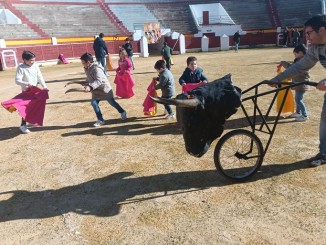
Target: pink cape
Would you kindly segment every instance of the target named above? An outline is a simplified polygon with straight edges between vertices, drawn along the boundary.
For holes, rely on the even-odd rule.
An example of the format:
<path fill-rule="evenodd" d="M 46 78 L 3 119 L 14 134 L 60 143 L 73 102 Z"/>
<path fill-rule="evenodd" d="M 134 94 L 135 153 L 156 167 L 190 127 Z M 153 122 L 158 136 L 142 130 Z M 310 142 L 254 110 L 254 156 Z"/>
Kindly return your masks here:
<path fill-rule="evenodd" d="M 130 73 L 126 72 L 121 74 L 122 73 L 118 72 L 115 78 L 114 82 L 116 85 L 116 95 L 122 98 L 130 98 L 135 95 L 134 90 L 134 86 L 135 82 L 131 76 Z"/>
<path fill-rule="evenodd" d="M 68 62 L 65 58 L 63 54 L 60 54 L 58 58 L 61 63 L 64 64 L 68 64 Z"/>
<path fill-rule="evenodd" d="M 27 90 L 19 94 L 13 98 L 9 100 L 2 102 L 1 105 L 10 112 L 17 110 L 24 120 L 29 123 L 36 125 L 43 126 L 43 122 L 45 110 L 46 101 L 49 97 L 48 94 L 48 90 L 43 90 L 37 87 L 29 87 Z"/>
<path fill-rule="evenodd" d="M 157 103 L 156 103 L 149 97 L 158 97 L 157 93 L 154 87 L 155 83 L 155 80 L 152 80 L 150 84 L 147 89 L 148 93 L 143 103 L 144 110 L 143 108 L 144 115 L 155 116 L 157 112 Z"/>
<path fill-rule="evenodd" d="M 187 83 L 186 85 L 182 86 L 182 93 L 184 93 L 192 90 L 196 88 L 204 85 L 206 83 L 202 82 L 198 82 L 200 83 Z"/>

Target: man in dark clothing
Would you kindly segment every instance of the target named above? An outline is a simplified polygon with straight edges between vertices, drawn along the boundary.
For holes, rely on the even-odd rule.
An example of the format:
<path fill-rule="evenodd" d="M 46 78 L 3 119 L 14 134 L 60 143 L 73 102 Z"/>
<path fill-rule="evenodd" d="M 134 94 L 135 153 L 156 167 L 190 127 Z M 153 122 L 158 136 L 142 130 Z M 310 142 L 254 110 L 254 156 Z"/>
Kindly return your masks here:
<path fill-rule="evenodd" d="M 166 67 L 169 71 L 171 67 L 171 58 L 172 50 L 167 44 L 167 42 L 164 42 L 163 45 L 163 47 L 161 51 L 161 55 L 162 55 L 166 63 Z"/>
<path fill-rule="evenodd" d="M 104 34 L 102 33 L 100 33 L 98 37 L 95 39 L 93 44 L 93 48 L 95 52 L 95 56 L 98 63 L 102 65 L 104 69 L 104 73 L 106 74 L 106 61 L 105 57 L 108 53 L 108 50 L 104 40 L 103 41 Z"/>
<path fill-rule="evenodd" d="M 235 47 L 235 52 L 239 52 L 238 51 L 240 40 L 240 35 L 238 30 L 233 36 Z"/>
<path fill-rule="evenodd" d="M 126 43 L 121 47 L 124 48 L 126 50 L 128 57 L 130 60 L 132 64 L 133 70 L 135 69 L 133 59 L 133 47 L 131 43 L 130 44 L 130 39 L 128 38 L 125 39 Z"/>
<path fill-rule="evenodd" d="M 283 46 L 284 48 L 287 47 L 287 43 L 288 39 L 287 41 L 288 37 L 288 27 L 286 26 L 283 31 Z"/>

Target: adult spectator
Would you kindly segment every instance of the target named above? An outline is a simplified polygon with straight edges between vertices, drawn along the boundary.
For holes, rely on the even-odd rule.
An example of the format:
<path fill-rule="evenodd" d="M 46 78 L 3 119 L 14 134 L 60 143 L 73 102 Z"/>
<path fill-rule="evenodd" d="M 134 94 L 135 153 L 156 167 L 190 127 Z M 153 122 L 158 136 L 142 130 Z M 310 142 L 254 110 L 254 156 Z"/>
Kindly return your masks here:
<path fill-rule="evenodd" d="M 133 70 L 135 69 L 134 65 L 133 56 L 133 48 L 132 43 L 131 43 L 129 38 L 127 38 L 125 39 L 126 43 L 121 47 L 126 50 L 128 57 L 130 60 L 131 61 Z"/>
<path fill-rule="evenodd" d="M 241 37 L 239 31 L 237 31 L 233 36 L 233 38 L 235 46 L 235 52 L 238 52 L 240 40 Z"/>
<path fill-rule="evenodd" d="M 105 57 L 108 53 L 108 50 L 105 41 L 103 40 L 104 34 L 102 33 L 100 33 L 98 37 L 94 40 L 93 47 L 93 48 L 95 52 L 95 56 L 98 63 L 102 65 L 105 75 L 106 73 L 106 61 Z"/>
<path fill-rule="evenodd" d="M 299 43 L 300 35 L 300 31 L 299 33 L 298 29 L 295 29 L 293 35 L 293 47 L 296 47 Z"/>
<path fill-rule="evenodd" d="M 325 53 L 326 49 L 326 15 L 320 15 L 310 18 L 305 24 L 305 35 L 310 44 L 309 48 L 305 56 L 297 62 L 293 64 L 287 69 L 272 79 L 270 80 L 273 82 L 280 82 L 286 79 L 302 73 L 306 72 L 314 66 L 319 61 L 322 66 L 326 69 L 326 57 Z M 319 152 L 316 156 L 311 159 L 310 164 L 312 166 L 318 166 L 326 162 L 326 93 L 324 93 L 324 99 L 322 108 L 320 124 L 319 133 L 319 138 L 320 142 L 319 147 Z M 326 79 L 322 79 L 317 85 L 317 89 L 321 91 L 326 91 Z"/>
<path fill-rule="evenodd" d="M 288 28 L 286 25 L 285 28 L 283 30 L 283 47 L 286 48 L 287 47 L 288 35 Z"/>
<path fill-rule="evenodd" d="M 161 54 L 164 59 L 166 63 L 166 67 L 169 71 L 171 67 L 171 58 L 172 50 L 167 44 L 167 42 L 164 42 L 163 45 L 163 47 L 161 51 Z"/>

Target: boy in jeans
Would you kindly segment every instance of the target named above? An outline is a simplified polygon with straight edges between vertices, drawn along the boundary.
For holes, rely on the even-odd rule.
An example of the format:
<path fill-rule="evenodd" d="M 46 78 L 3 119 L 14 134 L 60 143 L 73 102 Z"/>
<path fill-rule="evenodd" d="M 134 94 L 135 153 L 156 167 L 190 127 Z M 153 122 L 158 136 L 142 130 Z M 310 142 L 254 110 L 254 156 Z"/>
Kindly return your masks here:
<path fill-rule="evenodd" d="M 84 53 L 80 58 L 84 68 L 86 75 L 86 85 L 84 88 L 85 92 L 92 92 L 92 98 L 91 103 L 96 114 L 98 120 L 94 123 L 94 127 L 99 127 L 105 124 L 101 111 L 99 107 L 99 102 L 102 100 L 107 100 L 111 106 L 115 108 L 121 115 L 121 120 L 126 120 L 127 117 L 126 112 L 114 99 L 113 91 L 107 77 L 104 72 L 103 67 L 94 62 L 92 54 L 88 53 Z"/>
<path fill-rule="evenodd" d="M 159 76 L 157 78 L 153 78 L 158 82 L 154 87 L 157 91 L 157 89 L 161 89 L 162 93 L 162 98 L 170 99 L 175 93 L 175 85 L 174 78 L 171 72 L 167 69 L 166 64 L 164 60 L 159 60 L 155 63 L 154 68 L 159 72 Z M 168 114 L 164 117 L 167 119 L 171 119 L 176 117 L 175 116 L 171 106 L 169 105 L 164 104 L 164 106 Z"/>

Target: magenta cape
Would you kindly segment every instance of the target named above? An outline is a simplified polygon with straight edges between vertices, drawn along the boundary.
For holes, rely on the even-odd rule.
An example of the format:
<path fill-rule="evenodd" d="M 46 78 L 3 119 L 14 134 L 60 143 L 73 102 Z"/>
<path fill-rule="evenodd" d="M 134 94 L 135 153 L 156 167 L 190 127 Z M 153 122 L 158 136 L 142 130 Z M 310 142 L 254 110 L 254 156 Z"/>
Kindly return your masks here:
<path fill-rule="evenodd" d="M 192 90 L 196 88 L 204 85 L 206 83 L 202 82 L 198 82 L 200 83 L 186 83 L 186 85 L 182 86 L 182 93 L 184 93 Z"/>
<path fill-rule="evenodd" d="M 116 85 L 116 95 L 122 98 L 130 98 L 135 95 L 134 90 L 134 86 L 135 82 L 131 76 L 130 73 L 126 72 L 127 73 L 122 73 L 118 72 L 115 78 L 114 82 Z"/>
<path fill-rule="evenodd" d="M 43 126 L 43 121 L 44 117 L 46 100 L 49 98 L 48 94 L 48 90 L 43 90 L 37 87 L 29 87 L 27 90 L 19 94 L 13 98 L 9 100 L 2 102 L 1 105 L 10 112 L 17 110 L 23 119 L 27 122 L 36 125 Z"/>
<path fill-rule="evenodd" d="M 157 112 L 157 104 L 149 97 L 158 97 L 157 93 L 154 87 L 155 83 L 155 80 L 152 80 L 152 81 L 148 87 L 147 89 L 148 93 L 143 103 L 144 110 L 143 108 L 144 115 L 146 115 L 155 116 Z"/>

